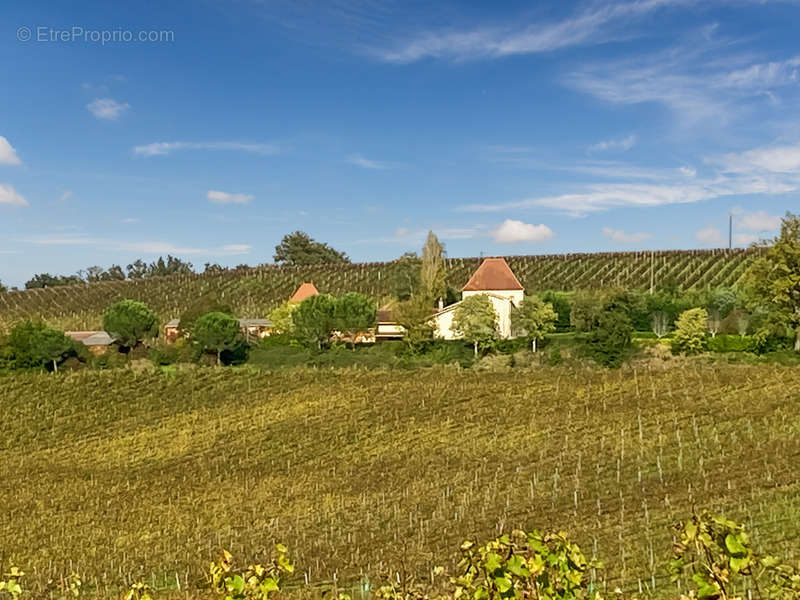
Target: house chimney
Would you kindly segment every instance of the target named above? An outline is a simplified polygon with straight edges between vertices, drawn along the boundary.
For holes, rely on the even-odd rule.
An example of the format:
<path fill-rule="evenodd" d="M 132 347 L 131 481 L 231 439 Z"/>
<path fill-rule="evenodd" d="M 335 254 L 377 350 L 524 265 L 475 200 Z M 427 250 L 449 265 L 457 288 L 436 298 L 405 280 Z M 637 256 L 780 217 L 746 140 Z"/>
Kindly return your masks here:
<path fill-rule="evenodd" d="M 444 306 L 443 299 L 440 297 L 438 300 L 438 310 L 443 310 Z"/>

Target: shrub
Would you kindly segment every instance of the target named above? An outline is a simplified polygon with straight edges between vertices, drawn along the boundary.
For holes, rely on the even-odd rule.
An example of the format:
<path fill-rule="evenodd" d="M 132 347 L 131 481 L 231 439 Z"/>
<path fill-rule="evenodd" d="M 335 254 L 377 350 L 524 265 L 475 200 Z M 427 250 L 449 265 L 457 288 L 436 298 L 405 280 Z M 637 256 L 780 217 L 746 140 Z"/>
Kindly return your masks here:
<path fill-rule="evenodd" d="M 685 311 L 680 315 L 676 323 L 676 327 L 671 343 L 673 353 L 695 354 L 701 352 L 706 349 L 708 334 L 708 312 L 702 308 L 694 308 Z"/>
<path fill-rule="evenodd" d="M 569 294 L 561 292 L 554 292 L 545 292 L 542 296 L 543 301 L 551 304 L 557 315 L 557 319 L 555 323 L 555 332 L 565 332 L 571 329 L 570 315 L 571 311 L 570 298 Z"/>
<path fill-rule="evenodd" d="M 630 319 L 622 308 L 607 308 L 596 317 L 592 328 L 584 337 L 585 344 L 584 349 L 587 354 L 601 365 L 611 368 L 620 367 L 625 358 L 631 345 L 633 329 Z"/>
<path fill-rule="evenodd" d="M 756 352 L 758 349 L 758 342 L 754 337 L 750 336 L 726 335 L 717 335 L 717 336 L 707 340 L 707 350 L 714 352 Z"/>

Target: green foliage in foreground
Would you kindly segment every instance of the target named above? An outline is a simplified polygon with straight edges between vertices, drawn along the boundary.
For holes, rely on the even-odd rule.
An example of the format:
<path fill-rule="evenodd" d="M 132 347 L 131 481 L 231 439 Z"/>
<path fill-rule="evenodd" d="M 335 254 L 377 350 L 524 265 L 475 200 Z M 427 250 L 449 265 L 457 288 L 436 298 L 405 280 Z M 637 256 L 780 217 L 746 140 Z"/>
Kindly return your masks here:
<path fill-rule="evenodd" d="M 377 600 L 426 600 L 431 597 L 443 600 L 602 600 L 604 596 L 596 574 L 604 565 L 595 558 L 587 558 L 577 543 L 572 542 L 565 532 L 547 532 L 514 530 L 480 546 L 470 539 L 461 544 L 461 558 L 447 584 L 437 585 L 436 579 L 446 572 L 440 565 L 432 569 L 430 582 L 413 582 L 390 579 L 375 591 Z M 708 600 L 733 599 L 736 589 L 771 600 L 795 600 L 800 594 L 800 570 L 772 556 L 757 556 L 742 525 L 724 517 L 705 514 L 674 525 L 677 540 L 673 543 L 673 558 L 669 567 L 673 583 L 691 588 L 679 596 L 681 600 L 702 599 Z M 218 561 L 211 563 L 207 575 L 211 594 L 218 600 L 268 600 L 281 592 L 285 578 L 292 575 L 295 569 L 284 544 L 277 544 L 275 554 L 267 565 L 255 564 L 243 569 L 235 566 L 232 553 L 224 550 Z M 25 573 L 17 567 L 11 567 L 5 579 L 0 581 L 0 600 L 6 596 L 16 600 L 25 593 L 22 583 Z M 122 600 L 153 600 L 152 589 L 138 581 L 130 586 Z M 80 598 L 82 581 L 79 575 L 73 573 L 61 587 L 73 598 Z M 351 595 L 341 592 L 336 580 L 326 596 L 338 600 L 351 600 Z M 614 594 L 619 599 L 639 597 L 635 594 L 625 596 L 618 588 Z"/>
<path fill-rule="evenodd" d="M 452 323 L 452 328 L 454 332 L 462 336 L 465 341 L 473 344 L 475 357 L 478 355 L 479 349 L 488 347 L 499 338 L 498 323 L 498 316 L 489 297 L 482 294 L 476 294 L 465 298 L 454 311 Z"/>
<path fill-rule="evenodd" d="M 232 350 L 241 344 L 242 337 L 240 325 L 238 319 L 228 314 L 220 312 L 211 312 L 202 316 L 195 322 L 192 340 L 204 350 L 215 351 L 217 358 L 217 365 L 221 365 L 221 356 L 223 351 Z"/>
<path fill-rule="evenodd" d="M 58 363 L 68 356 L 76 352 L 75 343 L 62 332 L 48 327 L 40 322 L 25 321 L 20 323 L 11 330 L 7 342 L 8 359 L 14 368 L 21 369 L 51 366 L 54 371 L 58 371 Z"/>
<path fill-rule="evenodd" d="M 685 311 L 681 314 L 676 323 L 676 328 L 671 341 L 672 349 L 674 353 L 696 354 L 701 352 L 706 349 L 707 345 L 708 331 L 708 323 L 709 315 L 707 310 L 703 308 L 696 308 Z"/>

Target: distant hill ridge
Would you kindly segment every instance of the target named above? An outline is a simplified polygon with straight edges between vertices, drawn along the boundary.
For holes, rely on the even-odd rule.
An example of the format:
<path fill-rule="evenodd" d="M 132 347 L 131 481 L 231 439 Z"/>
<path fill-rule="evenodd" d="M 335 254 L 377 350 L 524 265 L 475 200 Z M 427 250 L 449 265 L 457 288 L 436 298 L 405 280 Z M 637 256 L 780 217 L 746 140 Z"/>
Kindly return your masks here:
<path fill-rule="evenodd" d="M 91 329 L 100 327 L 104 307 L 122 297 L 146 301 L 164 321 L 179 315 L 200 296 L 213 293 L 227 301 L 240 316 L 262 316 L 287 299 L 303 281 L 312 281 L 322 293 L 340 294 L 349 291 L 358 291 L 376 298 L 383 298 L 392 294 L 401 267 L 399 261 L 294 267 L 267 265 L 229 270 L 221 273 L 179 275 L 132 280 L 103 282 L 0 293 L 0 331 L 17 321 L 27 318 L 41 318 L 54 326 L 69 329 Z M 658 289 L 669 283 L 692 289 L 723 285 L 735 286 L 749 264 L 762 250 L 748 249 L 675 250 L 506 256 L 506 260 L 527 291 L 590 289 L 615 285 L 632 289 L 653 287 Z M 455 288 L 463 287 L 482 258 L 447 258 L 448 284 Z"/>

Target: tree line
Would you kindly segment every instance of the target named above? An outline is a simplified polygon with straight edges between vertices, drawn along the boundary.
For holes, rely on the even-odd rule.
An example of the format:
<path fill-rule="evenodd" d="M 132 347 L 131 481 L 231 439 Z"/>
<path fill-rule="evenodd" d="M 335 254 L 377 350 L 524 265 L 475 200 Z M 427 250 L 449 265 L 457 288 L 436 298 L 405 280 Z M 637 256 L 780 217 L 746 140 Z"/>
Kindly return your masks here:
<path fill-rule="evenodd" d="M 149 263 L 140 258 L 124 267 L 114 264 L 107 268 L 95 265 L 83 269 L 72 275 L 53 275 L 48 272 L 34 274 L 24 285 L 25 289 L 38 289 L 50 287 L 109 281 L 135 280 L 156 277 L 197 273 L 212 274 L 232 270 L 217 263 L 205 263 L 202 271 L 196 271 L 192 263 L 168 254 L 167 258 L 161 257 Z M 275 264 L 287 266 L 301 266 L 323 264 L 342 264 L 351 262 L 346 253 L 337 250 L 325 243 L 317 241 L 302 231 L 296 231 L 284 236 L 281 241 L 275 248 L 273 259 Z M 234 269 L 250 268 L 245 264 L 239 264 Z M 0 281 L 0 292 L 9 291 Z"/>

